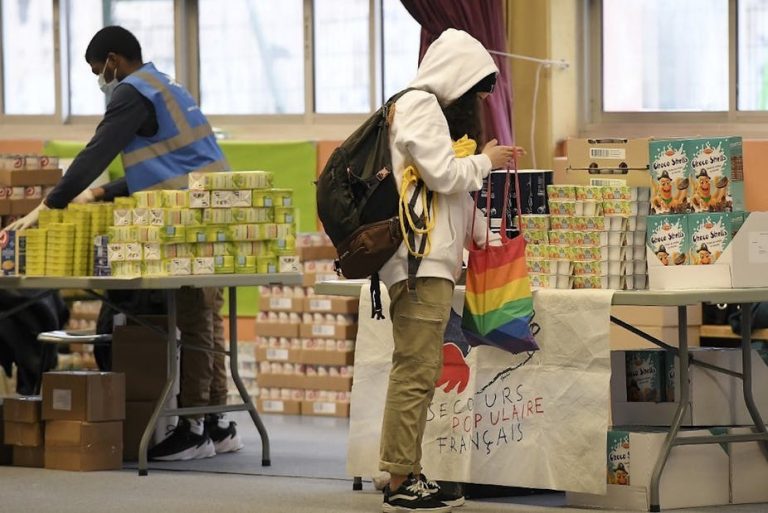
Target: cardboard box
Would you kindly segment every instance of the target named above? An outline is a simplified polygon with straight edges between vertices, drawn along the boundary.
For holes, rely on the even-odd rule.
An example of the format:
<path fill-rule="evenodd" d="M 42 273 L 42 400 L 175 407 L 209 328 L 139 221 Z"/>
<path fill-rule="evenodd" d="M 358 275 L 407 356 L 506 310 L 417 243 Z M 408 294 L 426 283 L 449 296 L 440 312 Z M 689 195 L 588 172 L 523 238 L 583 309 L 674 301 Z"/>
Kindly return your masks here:
<path fill-rule="evenodd" d="M 304 298 L 286 297 L 261 297 L 259 304 L 260 311 L 295 312 L 303 312 L 305 304 Z"/>
<path fill-rule="evenodd" d="M 106 422 L 50 421 L 47 426 L 45 441 L 45 468 L 51 469 L 85 471 L 122 469 L 123 442 L 122 438 L 123 426 L 121 421 Z"/>
<path fill-rule="evenodd" d="M 260 373 L 257 377 L 258 386 L 262 388 L 282 388 L 305 389 L 306 388 L 306 376 L 297 374 L 276 374 Z"/>
<path fill-rule="evenodd" d="M 113 333 L 112 348 L 112 371 L 125 374 L 125 400 L 130 401 L 150 401 L 159 398 L 168 378 L 168 367 L 167 342 L 166 337 L 151 329 L 136 325 L 116 326 Z"/>
<path fill-rule="evenodd" d="M 300 324 L 299 336 L 302 338 L 330 338 L 338 340 L 355 340 L 358 328 L 357 324 L 348 325 L 332 324 Z"/>
<path fill-rule="evenodd" d="M 297 247 L 297 253 L 302 263 L 303 262 L 321 260 L 336 260 L 338 256 L 336 249 L 332 246 L 307 246 L 303 247 Z"/>
<path fill-rule="evenodd" d="M 678 312 L 677 307 L 637 306 L 611 306 L 611 315 L 618 318 L 623 321 L 636 326 L 678 327 Z M 687 305 L 687 324 L 690 326 L 700 326 L 702 323 L 702 304 Z"/>
<path fill-rule="evenodd" d="M 44 439 L 44 424 L 41 422 L 28 423 L 24 422 L 4 421 L 4 443 L 10 445 L 28 447 L 38 447 L 43 445 Z"/>
<path fill-rule="evenodd" d="M 615 350 L 654 349 L 658 349 L 658 346 L 634 334 L 615 324 L 611 323 L 610 330 L 610 349 Z M 635 325 L 635 327 L 656 338 L 670 345 L 677 347 L 679 343 L 679 335 L 677 326 L 651 326 Z M 689 326 L 687 329 L 687 337 L 688 347 L 696 347 L 700 346 L 700 326 Z"/>
<path fill-rule="evenodd" d="M 249 316 L 238 316 L 236 321 L 237 323 L 237 334 L 238 342 L 252 342 L 256 340 L 257 336 L 255 332 L 255 324 L 256 322 L 255 317 Z M 229 316 L 223 316 L 224 330 L 224 336 L 226 340 L 230 340 L 229 325 Z"/>
<path fill-rule="evenodd" d="M 294 400 L 288 400 L 258 399 L 257 406 L 260 413 L 274 413 L 290 415 L 301 415 L 301 411 L 302 401 Z"/>
<path fill-rule="evenodd" d="M 29 213 L 33 210 L 40 204 L 41 200 L 39 199 L 21 199 L 17 200 L 10 200 L 10 215 L 25 215 Z"/>
<path fill-rule="evenodd" d="M 305 401 L 307 400 L 301 402 L 301 411 L 302 415 L 315 416 L 345 417 L 349 417 L 350 407 L 350 403 L 345 402 L 325 401 Z"/>
<path fill-rule="evenodd" d="M 695 212 L 729 211 L 745 211 L 744 190 L 743 155 L 742 138 L 738 136 L 728 137 L 697 138 L 689 141 L 687 151 L 691 160 L 690 179 L 691 206 Z"/>
<path fill-rule="evenodd" d="M 742 395 L 742 384 L 740 380 L 692 364 L 689 368 L 690 406 L 683 419 L 683 426 L 736 426 L 753 424 Z M 627 402 L 627 384 L 625 370 L 625 353 L 621 351 L 611 351 L 611 387 L 612 421 L 614 425 L 670 426 L 679 401 L 679 358 L 674 358 L 674 371 L 666 370 L 667 374 L 674 373 L 674 390 L 665 394 L 675 400 L 661 403 L 641 402 Z M 689 352 L 695 359 L 735 371 L 741 372 L 741 349 L 694 348 Z M 752 360 L 753 388 L 756 405 L 760 411 L 768 411 L 768 364 L 759 351 L 753 350 Z"/>
<path fill-rule="evenodd" d="M 22 186 L 33 186 L 56 185 L 60 180 L 62 176 L 62 169 L 24 170 L 16 170 L 0 169 L 0 185 L 11 187 Z"/>
<path fill-rule="evenodd" d="M 260 413 L 280 413 L 284 415 L 301 415 L 301 401 L 297 401 L 290 399 L 259 399 L 257 407 Z"/>
<path fill-rule="evenodd" d="M 752 212 L 744 221 L 716 262 L 709 265 L 688 265 L 669 267 L 661 265 L 651 251 L 647 248 L 648 264 L 649 290 L 689 290 L 700 289 L 768 287 L 768 273 L 765 273 L 765 266 L 768 261 L 768 212 Z"/>
<path fill-rule="evenodd" d="M 768 461 L 759 446 L 758 442 L 729 443 L 730 466 L 731 504 L 758 503 L 768 502 L 768 487 L 766 483 L 768 479 Z M 729 434 L 749 434 L 755 431 L 751 428 L 729 428 Z"/>
<path fill-rule="evenodd" d="M 315 273 L 311 272 L 309 273 L 304 273 L 302 279 L 302 286 L 307 287 L 313 287 L 317 282 L 330 281 L 335 281 L 343 279 L 339 277 L 336 273 Z"/>
<path fill-rule="evenodd" d="M 627 185 L 635 187 L 651 187 L 651 178 L 648 171 L 649 161 L 649 146 L 650 138 L 625 139 L 621 138 L 603 139 L 569 138 L 567 145 L 568 166 L 566 170 L 566 183 L 584 185 L 595 183 L 599 184 L 606 180 L 620 180 L 625 181 Z"/>
<path fill-rule="evenodd" d="M 258 347 L 256 350 L 256 360 L 260 362 L 265 361 L 285 362 L 294 363 L 305 363 L 301 361 L 301 350 L 284 349 L 276 348 Z"/>
<path fill-rule="evenodd" d="M 0 465 L 11 465 L 13 460 L 12 455 L 12 447 L 4 444 L 4 427 L 3 416 L 4 414 L 2 404 L 3 406 L 3 398 L 0 398 Z"/>
<path fill-rule="evenodd" d="M 682 139 L 649 141 L 649 174 L 652 182 L 651 197 L 651 214 L 660 214 L 683 213 L 691 210 L 690 199 L 692 194 L 691 179 L 691 156 L 689 152 L 689 141 Z"/>
<path fill-rule="evenodd" d="M 329 365 L 334 366 L 353 365 L 354 361 L 354 351 L 334 351 L 324 350 L 302 349 L 300 353 L 298 363 L 317 365 Z"/>
<path fill-rule="evenodd" d="M 729 458 L 726 450 L 718 444 L 673 447 L 664 469 L 659 486 L 660 504 L 662 510 L 678 508 L 723 505 L 729 503 Z M 650 507 L 650 485 L 651 475 L 666 435 L 666 431 L 629 431 L 627 475 L 621 478 L 628 484 L 607 484 L 607 494 L 602 495 L 566 492 L 566 501 L 569 506 L 649 511 Z M 697 436 L 713 434 L 706 430 L 681 431 L 680 436 Z"/>
<path fill-rule="evenodd" d="M 68 372 L 49 372 L 44 374 L 42 384 L 43 406 L 42 415 L 44 420 L 74 420 L 94 422 L 101 421 L 122 420 L 125 416 L 125 378 L 124 374 L 109 372 L 70 371 Z"/>
<path fill-rule="evenodd" d="M 42 402 L 42 396 L 19 396 L 17 397 L 5 397 L 3 403 L 3 420 L 8 421 L 30 423 L 41 422 Z"/>
<path fill-rule="evenodd" d="M 350 391 L 352 387 L 352 376 L 307 376 L 304 379 L 302 388 L 312 390 L 345 391 Z"/>
<path fill-rule="evenodd" d="M 123 461 L 138 461 L 139 447 L 146 426 L 154 410 L 155 405 L 155 401 L 127 401 L 125 419 L 122 425 L 123 453 Z"/>
<path fill-rule="evenodd" d="M 255 335 L 263 337 L 276 337 L 295 338 L 299 337 L 299 324 L 270 322 L 257 322 L 255 324 Z"/>
<path fill-rule="evenodd" d="M 356 314 L 358 310 L 359 299 L 352 297 L 339 297 L 322 296 L 318 297 L 308 297 L 304 298 L 304 311 L 314 313 Z"/>
<path fill-rule="evenodd" d="M 43 446 L 35 447 L 31 447 L 13 446 L 12 453 L 13 466 L 39 468 L 43 468 L 45 465 L 45 449 Z"/>

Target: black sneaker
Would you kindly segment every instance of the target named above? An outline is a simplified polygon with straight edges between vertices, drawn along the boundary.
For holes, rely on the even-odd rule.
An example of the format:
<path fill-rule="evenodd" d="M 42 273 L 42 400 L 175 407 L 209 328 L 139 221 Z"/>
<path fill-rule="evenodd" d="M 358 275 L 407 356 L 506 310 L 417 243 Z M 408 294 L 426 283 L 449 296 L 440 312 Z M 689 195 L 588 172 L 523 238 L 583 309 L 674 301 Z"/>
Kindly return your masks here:
<path fill-rule="evenodd" d="M 237 451 L 243 448 L 244 446 L 236 430 L 236 422 L 230 421 L 226 428 L 220 426 L 220 420 L 224 417 L 221 415 L 211 414 L 206 416 L 205 423 L 205 428 L 213 443 L 217 454 Z"/>
<path fill-rule="evenodd" d="M 180 417 L 177 426 L 170 429 L 168 437 L 148 451 L 148 459 L 158 461 L 177 461 L 206 458 L 215 456 L 216 452 L 211 438 L 203 431 L 203 435 L 198 435 L 191 430 L 190 420 Z"/>
<path fill-rule="evenodd" d="M 411 474 L 402 485 L 393 492 L 388 484 L 385 488 L 384 492 L 383 513 L 390 513 L 426 512 L 433 513 L 449 513 L 453 508 L 439 501 L 427 491 L 423 483 Z"/>
<path fill-rule="evenodd" d="M 461 485 L 457 483 L 446 483 L 450 486 L 440 486 L 436 481 L 430 480 L 429 481 L 423 473 L 419 475 L 419 479 L 428 492 L 436 499 L 445 504 L 454 507 L 458 507 L 464 505 L 465 501 Z"/>

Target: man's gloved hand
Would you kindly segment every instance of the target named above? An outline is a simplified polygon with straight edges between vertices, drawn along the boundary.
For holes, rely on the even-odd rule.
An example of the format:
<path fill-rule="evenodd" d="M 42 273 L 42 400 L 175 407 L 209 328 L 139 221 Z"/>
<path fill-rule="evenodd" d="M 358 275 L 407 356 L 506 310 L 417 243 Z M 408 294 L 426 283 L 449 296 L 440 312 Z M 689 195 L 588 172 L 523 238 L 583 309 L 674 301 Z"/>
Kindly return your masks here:
<path fill-rule="evenodd" d="M 3 231 L 20 231 L 35 226 L 38 222 L 40 211 L 49 209 L 42 200 L 41 202 L 33 211 L 4 228 Z"/>
<path fill-rule="evenodd" d="M 86 189 L 73 199 L 71 203 L 83 204 L 95 202 L 96 198 L 94 193 L 91 188 Z"/>

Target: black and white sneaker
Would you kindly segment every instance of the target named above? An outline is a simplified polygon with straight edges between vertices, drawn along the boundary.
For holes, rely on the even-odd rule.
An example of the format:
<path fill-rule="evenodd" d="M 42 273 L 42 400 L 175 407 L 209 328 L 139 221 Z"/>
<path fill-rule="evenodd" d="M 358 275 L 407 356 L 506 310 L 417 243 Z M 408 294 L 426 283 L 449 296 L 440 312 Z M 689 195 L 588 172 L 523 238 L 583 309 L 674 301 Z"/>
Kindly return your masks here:
<path fill-rule="evenodd" d="M 236 423 L 232 421 L 227 422 L 223 415 L 210 414 L 206 416 L 205 427 L 208 434 L 213 442 L 215 448 L 215 452 L 219 454 L 238 451 L 245 446 L 236 430 Z"/>
<path fill-rule="evenodd" d="M 441 513 L 448 513 L 452 511 L 451 507 L 439 501 L 432 495 L 429 492 L 421 481 L 411 474 L 402 485 L 392 492 L 389 485 L 385 487 L 384 492 L 383 513 L 401 513 L 418 512 Z"/>
<path fill-rule="evenodd" d="M 430 480 L 429 481 L 423 473 L 419 475 L 419 479 L 428 492 L 437 500 L 447 505 L 454 507 L 464 506 L 465 500 L 460 484 L 446 483 L 452 486 L 440 486 L 436 481 Z"/>
<path fill-rule="evenodd" d="M 148 451 L 148 459 L 156 461 L 178 461 L 207 458 L 215 456 L 216 452 L 211 438 L 205 433 L 201 420 L 189 420 L 180 416 L 178 426 L 170 428 L 168 437 Z M 199 423 L 193 431 L 192 422 Z M 196 433 L 197 429 L 201 431 L 201 434 Z"/>

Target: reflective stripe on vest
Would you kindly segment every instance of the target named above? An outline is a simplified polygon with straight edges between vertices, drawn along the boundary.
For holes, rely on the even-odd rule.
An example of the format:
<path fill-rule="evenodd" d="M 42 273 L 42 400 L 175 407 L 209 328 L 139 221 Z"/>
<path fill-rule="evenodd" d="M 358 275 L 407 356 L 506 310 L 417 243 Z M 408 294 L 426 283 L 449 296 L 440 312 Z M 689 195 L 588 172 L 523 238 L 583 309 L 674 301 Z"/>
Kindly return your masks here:
<path fill-rule="evenodd" d="M 122 155 L 129 192 L 159 187 L 170 188 L 171 184 L 177 184 L 174 188 L 185 187 L 187 173 L 200 170 L 221 171 L 229 169 L 227 163 L 216 141 L 209 124 L 188 92 L 148 63 L 122 81 L 135 87 L 140 93 L 151 101 L 155 109 L 158 125 L 157 133 L 150 137 L 136 136 L 126 147 Z"/>

